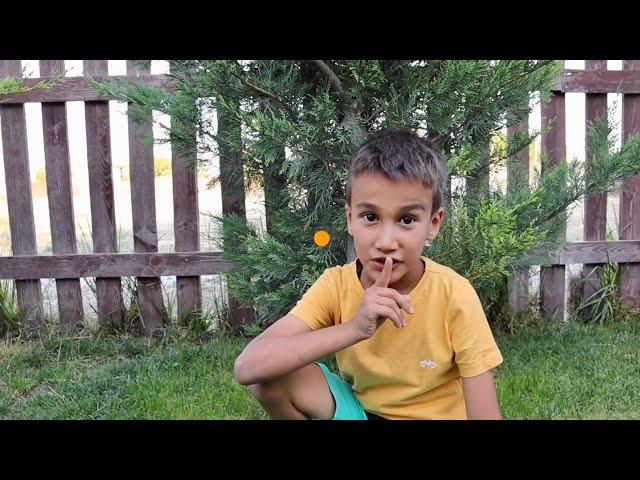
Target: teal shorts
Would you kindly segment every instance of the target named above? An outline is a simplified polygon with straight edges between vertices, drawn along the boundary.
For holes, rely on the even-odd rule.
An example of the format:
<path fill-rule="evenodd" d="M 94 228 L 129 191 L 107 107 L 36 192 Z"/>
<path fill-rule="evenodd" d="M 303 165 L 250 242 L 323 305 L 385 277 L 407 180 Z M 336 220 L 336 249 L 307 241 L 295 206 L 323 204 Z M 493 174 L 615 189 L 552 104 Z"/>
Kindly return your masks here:
<path fill-rule="evenodd" d="M 321 369 L 327 381 L 331 393 L 334 399 L 336 407 L 334 416 L 332 420 L 368 420 L 367 415 L 365 411 L 355 396 L 349 384 L 337 375 L 331 372 L 323 363 L 315 362 Z"/>

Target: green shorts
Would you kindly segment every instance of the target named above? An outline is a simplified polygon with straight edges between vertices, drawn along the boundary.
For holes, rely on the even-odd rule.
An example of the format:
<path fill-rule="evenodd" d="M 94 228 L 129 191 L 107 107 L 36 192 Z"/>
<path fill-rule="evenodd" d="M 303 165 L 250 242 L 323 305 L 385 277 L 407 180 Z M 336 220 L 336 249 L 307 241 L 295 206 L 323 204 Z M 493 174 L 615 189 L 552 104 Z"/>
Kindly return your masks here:
<path fill-rule="evenodd" d="M 327 381 L 331 393 L 335 401 L 336 408 L 334 416 L 332 420 L 368 420 L 367 415 L 365 411 L 354 394 L 349 384 L 337 375 L 331 372 L 323 363 L 315 362 L 321 369 Z"/>

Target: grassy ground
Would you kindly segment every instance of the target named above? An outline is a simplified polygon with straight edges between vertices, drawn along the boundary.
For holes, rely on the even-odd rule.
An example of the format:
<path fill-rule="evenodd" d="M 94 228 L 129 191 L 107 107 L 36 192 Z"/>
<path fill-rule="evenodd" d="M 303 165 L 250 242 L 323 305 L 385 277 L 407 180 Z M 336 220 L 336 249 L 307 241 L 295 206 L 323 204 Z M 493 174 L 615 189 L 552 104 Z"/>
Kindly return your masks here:
<path fill-rule="evenodd" d="M 60 338 L 53 337 L 34 342 L 0 342 L 0 419 L 267 419 L 246 388 L 234 382 L 232 370 L 234 360 L 246 342 L 239 340 L 217 339 L 196 344 L 179 341 L 163 346 L 151 346 L 146 341 L 132 339 Z M 566 328 L 552 327 L 521 330 L 511 335 L 500 334 L 496 337 L 505 358 L 497 379 L 497 387 L 501 410 L 506 419 L 640 419 L 640 325 L 637 321 L 620 324 L 599 325 L 572 325 Z"/>
<path fill-rule="evenodd" d="M 9 419 L 226 419 L 265 418 L 256 402 L 248 395 L 246 388 L 235 382 L 232 371 L 233 361 L 242 348 L 242 342 L 225 340 L 199 344 L 187 343 L 175 343 L 169 346 L 150 346 L 143 341 L 128 339 L 100 340 L 86 338 L 82 339 L 48 339 L 37 343 L 4 345 L 0 349 L 0 418 Z"/>
<path fill-rule="evenodd" d="M 523 331 L 511 336 L 499 336 L 498 341 L 506 361 L 499 372 L 497 387 L 502 412 L 505 418 L 550 419 L 640 419 L 640 322 L 635 322 L 601 325 L 573 325 L 567 329 L 551 328 Z"/>

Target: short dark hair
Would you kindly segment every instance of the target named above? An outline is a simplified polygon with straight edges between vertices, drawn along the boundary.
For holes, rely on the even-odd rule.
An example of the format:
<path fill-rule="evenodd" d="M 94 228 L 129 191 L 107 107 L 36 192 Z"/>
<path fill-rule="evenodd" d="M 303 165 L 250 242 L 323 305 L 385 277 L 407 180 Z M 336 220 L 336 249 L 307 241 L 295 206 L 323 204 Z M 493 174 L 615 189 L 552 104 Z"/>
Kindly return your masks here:
<path fill-rule="evenodd" d="M 347 203 L 351 204 L 351 185 L 354 177 L 360 173 L 369 172 L 381 173 L 391 180 L 398 180 L 403 176 L 422 182 L 425 188 L 429 188 L 433 191 L 432 213 L 436 211 L 444 204 L 448 183 L 448 173 L 443 154 L 433 141 L 425 137 L 421 137 L 409 130 L 384 130 L 369 139 L 358 148 L 352 156 L 347 179 Z"/>

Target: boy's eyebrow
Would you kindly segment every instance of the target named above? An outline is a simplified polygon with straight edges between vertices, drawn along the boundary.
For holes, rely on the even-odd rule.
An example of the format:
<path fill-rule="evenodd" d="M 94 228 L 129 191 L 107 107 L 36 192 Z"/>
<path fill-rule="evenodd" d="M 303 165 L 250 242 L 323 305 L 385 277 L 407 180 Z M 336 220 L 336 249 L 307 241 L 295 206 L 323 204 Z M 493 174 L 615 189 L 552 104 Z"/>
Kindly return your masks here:
<path fill-rule="evenodd" d="M 401 207 L 402 211 L 421 210 L 426 212 L 425 206 L 419 203 L 415 203 L 413 204 L 409 204 Z M 376 205 L 366 202 L 361 202 L 355 207 L 360 208 L 375 210 L 378 208 Z"/>

